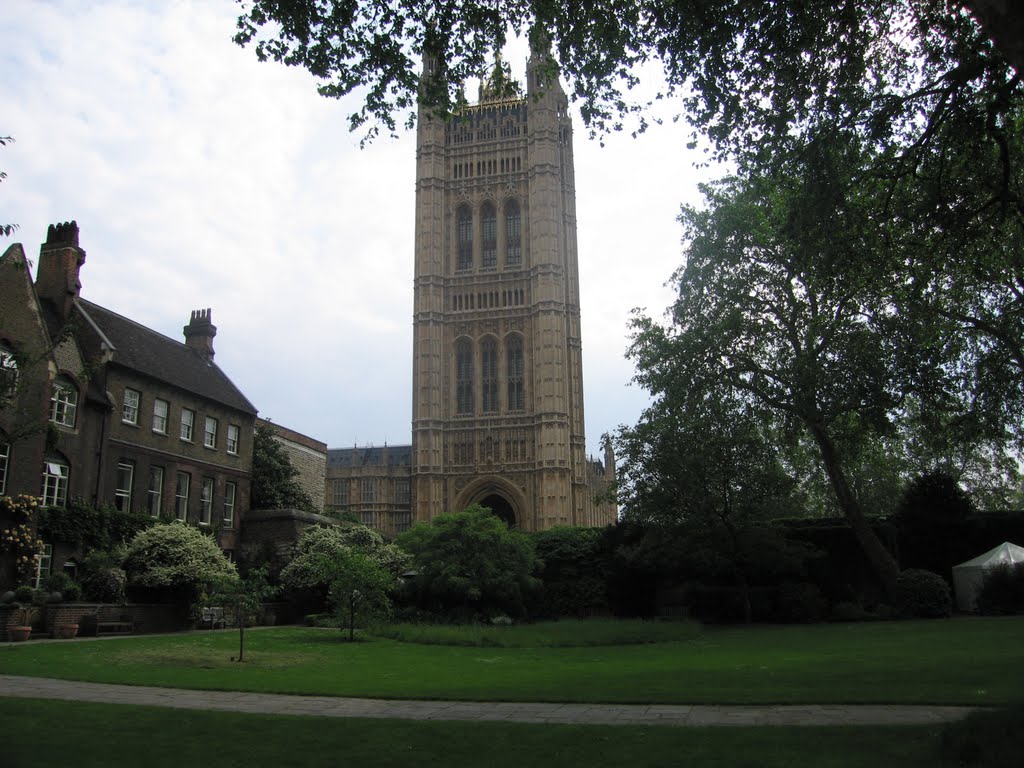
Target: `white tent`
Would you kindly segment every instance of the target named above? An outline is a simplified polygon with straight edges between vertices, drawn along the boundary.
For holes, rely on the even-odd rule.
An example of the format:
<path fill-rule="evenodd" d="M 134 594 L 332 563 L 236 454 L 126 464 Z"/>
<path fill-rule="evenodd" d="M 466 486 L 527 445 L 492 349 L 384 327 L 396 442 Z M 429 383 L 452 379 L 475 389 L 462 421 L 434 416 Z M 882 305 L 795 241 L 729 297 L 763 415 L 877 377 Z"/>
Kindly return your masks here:
<path fill-rule="evenodd" d="M 991 550 L 970 560 L 953 567 L 953 577 L 957 608 L 962 611 L 972 611 L 976 609 L 976 597 L 987 572 L 1001 564 L 1012 564 L 1024 562 L 1024 547 L 1005 542 Z"/>

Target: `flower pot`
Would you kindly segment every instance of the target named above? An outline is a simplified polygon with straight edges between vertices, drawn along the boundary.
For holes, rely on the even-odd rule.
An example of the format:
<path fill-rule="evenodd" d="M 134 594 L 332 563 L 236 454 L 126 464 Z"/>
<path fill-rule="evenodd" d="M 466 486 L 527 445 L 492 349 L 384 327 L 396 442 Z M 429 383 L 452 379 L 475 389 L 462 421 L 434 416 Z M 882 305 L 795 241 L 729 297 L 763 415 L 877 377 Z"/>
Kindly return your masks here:
<path fill-rule="evenodd" d="M 8 637 L 11 642 L 19 642 L 26 641 L 30 637 L 32 629 L 31 626 L 12 626 L 8 628 Z"/>
<path fill-rule="evenodd" d="M 59 624 L 54 626 L 54 633 L 57 638 L 62 639 L 72 639 L 76 637 L 79 626 L 77 623 L 71 623 L 67 624 Z"/>

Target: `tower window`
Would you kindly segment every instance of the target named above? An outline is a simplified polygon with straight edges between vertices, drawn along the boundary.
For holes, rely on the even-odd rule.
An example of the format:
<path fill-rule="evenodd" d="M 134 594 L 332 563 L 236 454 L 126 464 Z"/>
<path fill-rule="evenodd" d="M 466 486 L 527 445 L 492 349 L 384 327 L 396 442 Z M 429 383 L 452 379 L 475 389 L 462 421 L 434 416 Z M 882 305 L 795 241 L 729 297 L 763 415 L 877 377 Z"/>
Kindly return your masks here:
<path fill-rule="evenodd" d="M 457 270 L 466 270 L 471 268 L 473 259 L 472 254 L 473 247 L 472 214 L 468 207 L 463 206 L 458 209 L 457 216 Z"/>
<path fill-rule="evenodd" d="M 507 343 L 507 380 L 508 410 L 513 411 L 524 411 L 523 352 L 522 338 L 518 336 L 511 336 Z"/>
<path fill-rule="evenodd" d="M 495 268 L 497 261 L 497 221 L 494 207 L 488 203 L 483 206 L 481 213 L 482 239 L 482 267 L 487 268 Z"/>
<path fill-rule="evenodd" d="M 483 402 L 483 413 L 492 413 L 498 411 L 498 384 L 497 343 L 493 337 L 487 337 L 481 345 L 481 357 L 482 365 L 481 378 Z"/>
<path fill-rule="evenodd" d="M 460 339 L 456 344 L 456 414 L 461 415 L 470 415 L 473 411 L 473 355 L 471 343 L 468 339 Z"/>
<path fill-rule="evenodd" d="M 519 205 L 516 201 L 511 200 L 506 203 L 505 212 L 506 256 L 505 261 L 507 266 L 519 266 L 522 262 L 521 235 L 521 222 Z"/>

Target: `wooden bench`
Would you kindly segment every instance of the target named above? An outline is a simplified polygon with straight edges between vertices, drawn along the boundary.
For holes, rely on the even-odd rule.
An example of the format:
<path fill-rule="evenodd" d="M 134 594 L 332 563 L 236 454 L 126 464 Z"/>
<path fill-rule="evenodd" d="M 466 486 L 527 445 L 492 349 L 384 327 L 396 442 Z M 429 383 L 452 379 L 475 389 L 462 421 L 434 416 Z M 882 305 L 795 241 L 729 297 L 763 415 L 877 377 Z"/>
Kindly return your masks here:
<path fill-rule="evenodd" d="M 135 626 L 132 616 L 116 606 L 104 606 L 97 609 L 95 613 L 83 617 L 81 621 L 83 634 L 94 634 L 98 636 L 104 634 L 130 634 L 134 632 Z"/>

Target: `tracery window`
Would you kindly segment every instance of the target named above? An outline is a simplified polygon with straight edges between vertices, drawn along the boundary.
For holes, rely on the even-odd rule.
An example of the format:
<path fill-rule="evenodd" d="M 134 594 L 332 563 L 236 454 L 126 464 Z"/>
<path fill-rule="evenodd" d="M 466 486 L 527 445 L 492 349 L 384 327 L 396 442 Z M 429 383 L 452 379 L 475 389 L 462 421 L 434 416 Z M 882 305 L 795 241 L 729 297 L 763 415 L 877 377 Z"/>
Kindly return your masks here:
<path fill-rule="evenodd" d="M 75 424 L 79 392 L 76 386 L 69 378 L 62 376 L 55 381 L 51 398 L 51 406 L 50 421 L 57 425 L 74 428 Z"/>
<path fill-rule="evenodd" d="M 481 208 L 482 250 L 482 268 L 495 268 L 497 261 L 497 221 L 494 206 L 488 203 Z"/>
<path fill-rule="evenodd" d="M 508 410 L 513 411 L 524 411 L 523 349 L 522 338 L 517 335 L 512 335 L 507 342 L 507 382 Z"/>
<path fill-rule="evenodd" d="M 492 337 L 488 337 L 481 344 L 481 380 L 483 404 L 482 409 L 484 413 L 492 413 L 498 411 L 498 357 L 496 340 Z"/>
<path fill-rule="evenodd" d="M 509 266 L 519 266 L 522 262 L 521 233 L 521 221 L 519 204 L 514 200 L 509 200 L 505 206 L 505 224 L 506 248 L 505 263 Z"/>
<path fill-rule="evenodd" d="M 457 270 L 466 270 L 472 268 L 473 258 L 473 247 L 472 214 L 468 206 L 460 206 L 457 212 Z"/>
<path fill-rule="evenodd" d="M 473 413 L 473 352 L 471 342 L 467 339 L 461 339 L 456 342 L 456 414 L 461 415 L 469 415 Z"/>
<path fill-rule="evenodd" d="M 18 377 L 18 366 L 13 352 L 9 347 L 0 342 L 0 401 L 8 397 L 13 397 L 17 389 Z"/>

